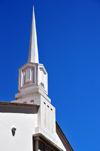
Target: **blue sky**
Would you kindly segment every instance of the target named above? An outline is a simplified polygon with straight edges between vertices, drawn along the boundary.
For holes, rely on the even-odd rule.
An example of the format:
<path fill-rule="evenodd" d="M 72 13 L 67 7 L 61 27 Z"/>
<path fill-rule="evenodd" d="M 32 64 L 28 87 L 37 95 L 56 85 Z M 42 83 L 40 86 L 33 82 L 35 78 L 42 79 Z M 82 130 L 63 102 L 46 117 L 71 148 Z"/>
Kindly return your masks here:
<path fill-rule="evenodd" d="M 100 0 L 34 0 L 27 1 L 29 0 L 0 0 L 0 80 L 0 101 L 9 101 L 14 100 L 14 96 L 18 91 L 18 69 L 27 62 L 28 58 L 29 43 L 31 26 L 32 12 L 32 8 L 34 4 L 35 11 L 37 34 L 39 53 L 39 57 L 40 63 L 43 63 L 48 73 L 49 91 L 49 96 L 51 99 L 52 103 L 56 108 L 56 118 L 58 122 L 70 143 L 74 150 L 75 151 L 100 151 Z"/>

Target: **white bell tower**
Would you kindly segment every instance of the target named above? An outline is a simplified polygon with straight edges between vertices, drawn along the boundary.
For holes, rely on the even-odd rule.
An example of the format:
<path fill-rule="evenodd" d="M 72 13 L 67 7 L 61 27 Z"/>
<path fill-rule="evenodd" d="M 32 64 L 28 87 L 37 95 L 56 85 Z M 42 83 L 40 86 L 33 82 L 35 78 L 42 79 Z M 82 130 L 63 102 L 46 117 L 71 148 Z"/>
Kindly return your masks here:
<path fill-rule="evenodd" d="M 21 92 L 15 95 L 15 99 L 18 99 L 22 97 L 25 97 L 24 93 L 25 94 L 30 95 L 30 93 L 37 93 L 37 91 L 38 91 L 45 95 L 48 95 L 48 75 L 43 64 L 39 64 L 38 48 L 37 41 L 36 26 L 35 21 L 34 6 L 33 9 L 32 22 L 31 29 L 31 33 L 30 40 L 29 51 L 28 62 L 19 69 L 19 74 L 18 91 Z"/>
<path fill-rule="evenodd" d="M 19 93 L 15 94 L 15 98 L 16 100 L 10 102 L 16 103 L 25 104 L 36 106 L 38 107 L 37 119 L 35 128 L 35 132 L 36 134 L 40 133 L 45 135 L 46 137 L 47 135 L 51 138 L 55 138 L 56 129 L 55 116 L 55 107 L 53 107 L 51 103 L 51 99 L 47 96 L 48 94 L 48 75 L 45 68 L 44 68 L 43 64 L 39 64 L 38 49 L 37 42 L 36 27 L 35 22 L 34 7 L 33 10 L 32 21 L 31 30 L 30 43 L 29 47 L 29 51 L 28 62 L 19 69 L 19 73 L 18 88 Z"/>

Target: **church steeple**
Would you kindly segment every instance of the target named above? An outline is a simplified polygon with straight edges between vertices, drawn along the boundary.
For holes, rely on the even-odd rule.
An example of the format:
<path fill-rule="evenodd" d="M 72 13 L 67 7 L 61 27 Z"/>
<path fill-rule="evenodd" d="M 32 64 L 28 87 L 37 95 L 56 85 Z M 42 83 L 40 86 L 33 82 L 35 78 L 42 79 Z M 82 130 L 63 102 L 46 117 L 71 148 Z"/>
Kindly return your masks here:
<path fill-rule="evenodd" d="M 26 97 L 32 95 L 36 95 L 34 94 L 40 93 L 45 96 L 47 97 L 48 93 L 48 75 L 43 64 L 39 64 L 38 53 L 37 39 L 36 28 L 35 19 L 34 6 L 33 9 L 33 13 L 32 18 L 31 31 L 30 40 L 29 51 L 28 62 L 19 69 L 18 91 L 21 92 L 17 94 L 16 93 L 15 98 L 18 99 L 22 97 Z"/>
<path fill-rule="evenodd" d="M 39 59 L 38 54 L 38 49 L 37 40 L 36 27 L 35 19 L 34 6 L 33 7 L 33 13 L 32 18 L 31 31 L 30 41 L 29 50 L 28 62 L 37 63 L 39 63 L 39 60 L 38 57 Z"/>

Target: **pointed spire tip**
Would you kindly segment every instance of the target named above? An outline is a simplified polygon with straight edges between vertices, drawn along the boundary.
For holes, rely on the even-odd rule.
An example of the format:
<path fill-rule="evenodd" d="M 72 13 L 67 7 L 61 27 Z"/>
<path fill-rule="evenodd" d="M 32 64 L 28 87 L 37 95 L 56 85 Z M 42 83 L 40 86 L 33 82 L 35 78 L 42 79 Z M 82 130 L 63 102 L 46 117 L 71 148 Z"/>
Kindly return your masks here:
<path fill-rule="evenodd" d="M 39 63 L 38 55 L 38 51 L 37 38 L 36 29 L 35 18 L 34 9 L 34 5 L 33 8 L 33 13 L 32 18 L 31 31 L 30 41 L 29 50 L 28 62 Z"/>

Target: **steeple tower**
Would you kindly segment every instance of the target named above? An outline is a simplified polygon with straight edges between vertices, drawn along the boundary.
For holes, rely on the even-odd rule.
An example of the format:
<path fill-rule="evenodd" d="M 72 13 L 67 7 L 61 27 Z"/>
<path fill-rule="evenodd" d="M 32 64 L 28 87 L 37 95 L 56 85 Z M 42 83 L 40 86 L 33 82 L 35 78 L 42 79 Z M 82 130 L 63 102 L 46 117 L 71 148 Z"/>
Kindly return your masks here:
<path fill-rule="evenodd" d="M 32 17 L 31 32 L 30 38 L 29 51 L 28 62 L 23 66 L 19 69 L 19 74 L 18 91 L 21 93 L 15 94 L 15 98 L 18 103 L 18 101 L 22 103 L 24 103 L 20 99 L 24 98 L 28 96 L 37 95 L 35 94 L 40 94 L 46 98 L 47 98 L 48 92 L 48 75 L 43 65 L 44 64 L 39 64 L 38 53 L 37 39 L 36 28 L 35 19 L 34 6 L 33 9 L 33 13 Z M 29 103 L 28 101 L 27 103 Z"/>
<path fill-rule="evenodd" d="M 0 125 L 0 129 L 2 133 L 0 133 L 0 139 L 3 138 L 0 145 L 1 150 L 6 151 L 7 149 L 11 151 L 20 149 L 18 150 L 21 151 L 23 147 L 24 148 L 29 151 L 61 151 L 73 151 L 69 143 L 58 124 L 56 121 L 55 107 L 51 104 L 51 100 L 50 99 L 47 95 L 48 95 L 48 75 L 43 65 L 44 64 L 39 64 L 38 57 L 38 51 L 37 42 L 36 29 L 35 20 L 34 9 L 33 7 L 33 12 L 31 30 L 30 42 L 29 49 L 29 53 L 28 62 L 19 69 L 18 84 L 18 89 L 19 93 L 15 94 L 15 100 L 10 103 L 8 102 L 1 102 L 0 105 L 0 118 L 2 121 L 2 125 Z M 10 129 L 12 134 L 8 133 L 8 132 Z M 19 148 L 18 144 L 22 144 L 20 148 Z M 7 145 L 5 145 L 5 140 L 6 138 L 6 143 Z M 11 138 L 15 136 L 15 139 Z M 11 141 L 7 141 L 8 139 Z M 10 145 L 12 142 L 12 146 Z M 12 130 L 15 129 L 14 131 Z M 16 129 L 16 134 L 15 132 Z"/>
<path fill-rule="evenodd" d="M 28 62 L 37 63 L 39 63 L 38 54 L 38 50 L 37 39 L 36 28 L 35 19 L 34 6 L 33 7 L 33 14 L 32 18 L 31 31 L 30 41 L 29 50 Z"/>

